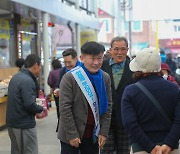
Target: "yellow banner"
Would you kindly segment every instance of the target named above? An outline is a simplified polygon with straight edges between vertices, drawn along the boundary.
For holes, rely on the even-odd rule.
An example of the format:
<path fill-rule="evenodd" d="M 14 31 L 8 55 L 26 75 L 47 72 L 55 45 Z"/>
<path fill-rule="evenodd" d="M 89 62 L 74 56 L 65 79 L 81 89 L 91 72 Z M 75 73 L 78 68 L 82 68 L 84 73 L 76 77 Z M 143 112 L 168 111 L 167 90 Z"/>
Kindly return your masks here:
<path fill-rule="evenodd" d="M 22 22 L 21 27 L 22 25 L 22 31 L 24 31 L 24 33 L 22 33 L 22 40 L 29 41 L 31 41 L 33 37 L 33 35 L 27 33 L 30 32 L 33 30 L 32 23 L 31 25 L 30 21 L 24 20 L 22 18 L 21 24 Z"/>
<path fill-rule="evenodd" d="M 9 20 L 7 19 L 0 19 L 0 38 L 9 39 L 10 37 L 10 29 Z"/>
<path fill-rule="evenodd" d="M 86 30 L 81 31 L 80 35 L 81 37 L 81 46 L 88 41 L 97 41 L 97 35 L 95 30 L 88 29 Z"/>

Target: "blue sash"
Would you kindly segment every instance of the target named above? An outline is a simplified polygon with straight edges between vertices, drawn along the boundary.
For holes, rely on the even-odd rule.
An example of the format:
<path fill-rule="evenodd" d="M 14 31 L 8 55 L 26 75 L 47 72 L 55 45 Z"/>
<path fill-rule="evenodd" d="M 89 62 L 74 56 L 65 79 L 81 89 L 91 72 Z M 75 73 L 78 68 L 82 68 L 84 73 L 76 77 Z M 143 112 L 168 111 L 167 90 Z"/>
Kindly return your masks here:
<path fill-rule="evenodd" d="M 83 69 L 82 67 L 78 66 L 71 70 L 71 72 L 72 74 L 80 88 L 87 100 L 90 106 L 93 113 L 94 118 L 95 122 L 95 127 L 94 131 L 96 136 L 98 137 L 100 128 L 99 117 L 99 112 L 98 101 L 96 93 L 93 86 L 92 85 L 92 84 L 87 75 Z"/>

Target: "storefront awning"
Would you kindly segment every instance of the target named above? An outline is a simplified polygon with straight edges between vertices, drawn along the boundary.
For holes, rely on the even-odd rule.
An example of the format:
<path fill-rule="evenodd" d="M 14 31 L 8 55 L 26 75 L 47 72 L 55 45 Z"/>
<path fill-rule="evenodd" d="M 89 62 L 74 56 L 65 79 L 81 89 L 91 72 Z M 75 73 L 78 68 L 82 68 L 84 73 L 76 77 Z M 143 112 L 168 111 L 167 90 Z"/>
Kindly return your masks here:
<path fill-rule="evenodd" d="M 86 27 L 99 30 L 100 28 L 100 24 L 97 18 L 93 17 L 90 16 L 85 13 L 81 12 L 74 8 L 64 4 L 60 1 L 56 0 L 10 0 L 13 2 L 21 4 L 25 6 L 31 7 L 31 8 L 39 10 L 43 12 L 45 12 L 49 13 L 49 14 L 54 16 L 55 18 L 59 18 L 63 20 L 71 21 L 72 22 L 77 23 Z M 21 11 L 20 9 L 19 11 Z"/>

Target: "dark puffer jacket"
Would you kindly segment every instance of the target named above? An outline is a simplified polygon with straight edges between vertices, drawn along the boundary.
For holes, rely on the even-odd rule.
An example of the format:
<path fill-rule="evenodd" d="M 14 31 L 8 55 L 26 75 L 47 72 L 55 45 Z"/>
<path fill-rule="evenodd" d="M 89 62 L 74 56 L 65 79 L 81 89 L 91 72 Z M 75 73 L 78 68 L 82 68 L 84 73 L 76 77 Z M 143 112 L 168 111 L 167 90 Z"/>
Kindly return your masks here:
<path fill-rule="evenodd" d="M 6 116 L 6 123 L 8 127 L 18 128 L 25 129 L 34 128 L 36 124 L 35 119 L 35 114 L 43 111 L 43 107 L 36 104 L 37 90 L 37 82 L 35 76 L 27 69 L 22 67 L 21 71 L 14 75 L 11 80 L 9 84 L 8 91 L 7 113 Z"/>

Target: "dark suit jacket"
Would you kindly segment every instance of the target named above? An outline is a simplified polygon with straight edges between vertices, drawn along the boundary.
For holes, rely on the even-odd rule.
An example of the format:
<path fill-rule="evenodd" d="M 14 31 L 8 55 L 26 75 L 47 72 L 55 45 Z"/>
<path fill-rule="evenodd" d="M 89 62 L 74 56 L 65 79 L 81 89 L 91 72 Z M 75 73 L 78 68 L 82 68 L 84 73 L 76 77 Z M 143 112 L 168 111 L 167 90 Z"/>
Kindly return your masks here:
<path fill-rule="evenodd" d="M 133 83 L 132 74 L 132 73 L 129 68 L 129 62 L 130 62 L 129 58 L 126 58 L 125 66 L 124 67 L 124 71 L 121 79 L 117 88 L 116 90 L 115 88 L 113 78 L 112 70 L 112 66 L 109 65 L 109 61 L 110 59 L 104 61 L 101 69 L 108 73 L 110 75 L 111 81 L 112 96 L 113 104 L 113 109 L 112 114 L 115 114 L 117 122 L 120 127 L 123 127 L 121 115 L 121 101 L 123 92 L 126 86 L 132 83 Z"/>
<path fill-rule="evenodd" d="M 59 88 L 61 80 L 62 80 L 62 78 L 66 72 L 66 67 L 65 66 L 61 68 L 59 72 L 59 78 L 58 82 L 56 86 L 56 88 Z"/>

